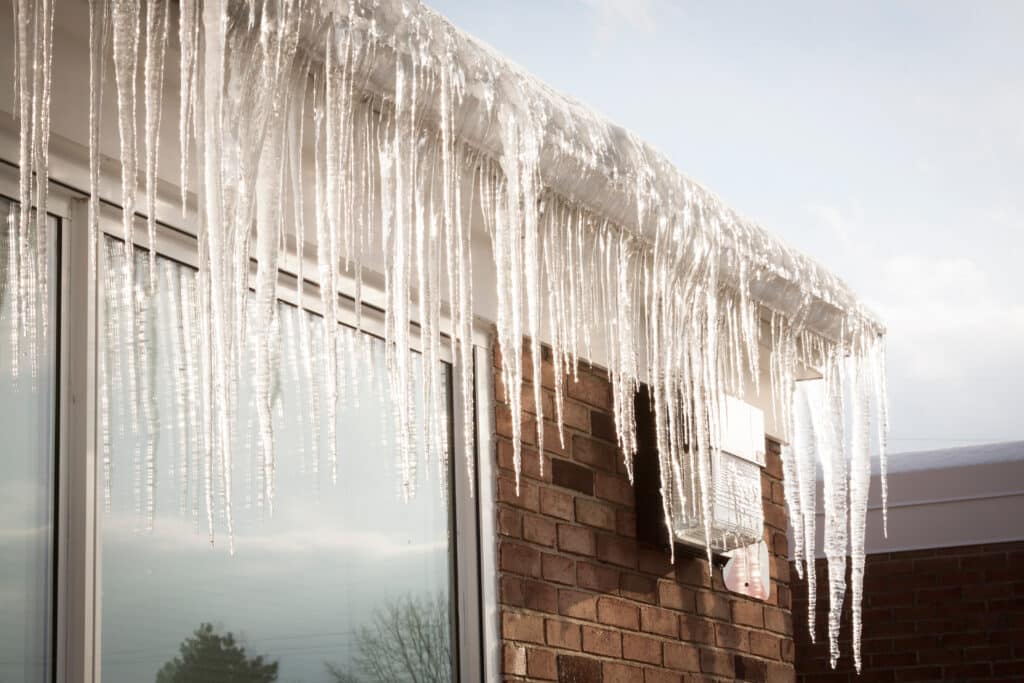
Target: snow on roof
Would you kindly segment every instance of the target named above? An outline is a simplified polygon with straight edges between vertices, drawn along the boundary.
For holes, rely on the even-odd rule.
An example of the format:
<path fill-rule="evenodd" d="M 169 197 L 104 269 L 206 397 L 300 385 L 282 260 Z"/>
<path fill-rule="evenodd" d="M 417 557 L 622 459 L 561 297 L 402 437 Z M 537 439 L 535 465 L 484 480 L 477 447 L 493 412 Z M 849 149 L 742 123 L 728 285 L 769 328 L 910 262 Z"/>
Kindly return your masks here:
<path fill-rule="evenodd" d="M 638 136 L 571 97 L 560 93 L 477 39 L 461 31 L 428 6 L 393 0 L 355 0 L 352 25 L 368 44 L 373 43 L 365 87 L 389 99 L 395 92 L 395 59 L 402 58 L 419 64 L 455 66 L 465 95 L 453 113 L 459 138 L 496 159 L 505 153 L 500 117 L 503 109 L 513 109 L 521 121 L 531 121 L 540 129 L 539 170 L 543 184 L 573 203 L 578 203 L 654 244 L 664 222 L 676 219 L 695 203 L 703 206 L 725 246 L 718 274 L 722 283 L 740 287 L 750 265 L 750 296 L 776 312 L 805 317 L 805 326 L 826 337 L 839 340 L 849 328 L 863 323 L 884 334 L 884 326 L 841 278 L 720 200 L 718 196 L 683 173 L 660 152 Z M 420 102 L 429 109 L 431 100 L 428 83 Z M 407 41 L 411 31 L 416 31 L 416 41 Z"/>

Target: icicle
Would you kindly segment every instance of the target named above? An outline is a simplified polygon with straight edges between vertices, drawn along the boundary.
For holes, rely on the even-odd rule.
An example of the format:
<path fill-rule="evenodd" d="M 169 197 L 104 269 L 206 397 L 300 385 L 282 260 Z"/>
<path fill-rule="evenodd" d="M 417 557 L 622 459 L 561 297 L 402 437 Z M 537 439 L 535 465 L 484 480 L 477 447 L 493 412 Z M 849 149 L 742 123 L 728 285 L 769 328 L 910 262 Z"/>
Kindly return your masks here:
<path fill-rule="evenodd" d="M 26 301 L 26 288 L 24 283 L 22 251 L 27 243 L 32 205 L 32 180 L 35 144 L 33 135 L 34 129 L 34 109 L 35 99 L 32 88 L 36 59 L 35 55 L 36 45 L 35 36 L 36 3 L 32 0 L 15 0 L 17 92 L 20 134 L 19 143 L 19 227 L 17 237 L 11 241 L 12 264 L 10 270 L 12 282 L 16 283 L 12 298 L 13 309 L 11 330 L 12 374 L 15 380 L 19 378 L 20 356 L 20 341 L 24 324 L 24 312 Z"/>
<path fill-rule="evenodd" d="M 201 438 L 202 426 L 199 417 L 200 391 L 198 353 L 196 341 L 198 302 L 195 295 L 195 283 L 191 275 L 182 270 L 179 273 L 178 283 L 181 305 L 181 326 L 184 367 L 184 392 L 187 409 L 185 419 L 187 427 L 188 443 L 186 450 L 190 455 L 188 470 L 191 474 L 191 479 L 188 483 L 194 492 L 198 490 L 198 467 L 202 442 Z M 193 495 L 189 501 L 189 512 L 194 522 L 198 523 L 198 495 Z"/>
<path fill-rule="evenodd" d="M 203 132 L 203 162 L 205 214 L 203 227 L 207 253 L 200 256 L 208 274 L 208 290 L 212 344 L 209 368 L 212 388 L 211 403 L 215 417 L 215 424 L 211 424 L 208 434 L 218 442 L 207 456 L 208 482 L 208 509 L 212 492 L 212 483 L 209 473 L 214 455 L 219 454 L 221 461 L 223 494 L 230 546 L 233 553 L 233 525 L 231 509 L 231 439 L 229 397 L 229 368 L 224 366 L 229 358 L 229 341 L 225 247 L 225 217 L 222 182 L 222 121 L 221 117 L 224 87 L 226 14 L 225 0 L 207 0 L 203 5 L 203 107 L 204 111 Z M 212 509 L 209 513 L 211 542 L 213 537 Z"/>
<path fill-rule="evenodd" d="M 804 566 L 806 559 L 804 544 L 804 531 L 803 516 L 800 504 L 796 462 L 798 457 L 792 445 L 783 445 L 781 452 L 781 458 L 783 469 L 783 485 L 790 526 L 792 531 L 793 541 L 792 558 L 799 579 L 804 579 Z"/>
<path fill-rule="evenodd" d="M 113 49 L 117 94 L 118 124 L 121 143 L 123 230 L 125 245 L 125 280 L 123 286 L 127 302 L 131 301 L 134 288 L 134 219 L 137 178 L 136 127 L 136 78 L 140 17 L 140 5 L 134 0 L 113 0 L 111 7 L 113 30 Z"/>
<path fill-rule="evenodd" d="M 815 621 L 816 611 L 815 532 L 816 510 L 815 506 L 817 454 L 816 437 L 812 420 L 810 404 L 806 388 L 802 385 L 797 389 L 794 405 L 793 449 L 796 455 L 796 470 L 799 492 L 798 496 L 803 526 L 804 564 L 807 585 L 808 603 L 807 623 L 812 642 L 816 641 Z"/>
<path fill-rule="evenodd" d="M 152 531 L 156 509 L 157 454 L 160 429 L 160 419 L 158 405 L 156 399 L 156 361 L 154 352 L 156 348 L 156 334 L 155 309 L 157 305 L 154 288 L 138 283 L 134 310 L 129 309 L 129 317 L 133 319 L 133 326 L 138 334 L 137 339 L 130 340 L 129 345 L 136 344 L 138 349 L 138 374 L 139 388 L 145 422 L 145 438 L 136 448 L 144 452 L 144 522 L 146 531 Z M 140 434 L 136 433 L 137 440 Z"/>
<path fill-rule="evenodd" d="M 90 0 L 89 9 L 90 36 L 89 40 L 90 58 L 89 139 L 90 158 L 89 163 L 89 261 L 90 277 L 95 281 L 98 265 L 100 200 L 99 193 L 101 115 L 105 69 L 105 58 L 107 47 L 109 27 L 109 10 L 108 3 L 102 0 Z"/>
<path fill-rule="evenodd" d="M 852 372 L 852 428 L 849 496 L 850 500 L 850 522 L 851 592 L 853 632 L 853 652 L 856 669 L 860 673 L 862 666 L 861 651 L 863 587 L 865 564 L 865 530 L 871 475 L 869 402 L 870 398 L 871 380 L 860 363 L 855 363 Z"/>
<path fill-rule="evenodd" d="M 884 338 L 878 338 L 869 343 L 867 359 L 874 371 L 874 375 L 872 379 L 877 406 L 877 437 L 879 452 L 879 457 L 883 526 L 883 535 L 888 538 L 888 504 L 887 459 L 888 412 L 888 395 Z"/>
<path fill-rule="evenodd" d="M 835 668 L 839 655 L 839 637 L 841 613 L 846 591 L 846 560 L 849 544 L 848 493 L 847 464 L 844 449 L 843 417 L 843 396 L 844 384 L 840 359 L 831 359 L 827 365 L 825 379 L 814 383 L 824 385 L 816 388 L 811 402 L 816 448 L 822 465 L 825 524 L 824 547 L 828 565 L 829 597 L 828 629 L 831 665 Z M 806 381 L 801 387 L 809 387 Z"/>
<path fill-rule="evenodd" d="M 33 165 L 36 177 L 35 214 L 36 273 L 38 312 L 36 319 L 37 325 L 29 329 L 30 337 L 37 349 L 47 344 L 49 319 L 49 218 L 47 210 L 47 199 L 49 183 L 49 167 L 48 160 L 50 129 L 50 106 L 52 81 L 53 17 L 55 0 L 40 0 L 38 7 L 36 49 L 38 60 L 34 68 L 33 98 L 34 102 L 33 140 L 34 154 Z M 38 377 L 38 349 L 31 354 L 32 378 Z M 35 311 L 37 304 L 30 304 L 30 310 Z"/>
<path fill-rule="evenodd" d="M 151 291 L 156 289 L 158 273 L 156 263 L 156 227 L 157 175 L 159 155 L 159 138 L 163 99 L 164 63 L 168 29 L 168 13 L 167 0 L 146 0 L 146 46 L 144 72 L 145 124 L 145 169 L 147 209 L 147 223 L 149 246 L 149 281 Z"/>
<path fill-rule="evenodd" d="M 183 215 L 187 213 L 187 199 L 189 183 L 189 167 L 191 147 L 190 143 L 195 107 L 196 84 L 195 79 L 199 30 L 199 15 L 197 7 L 197 0 L 179 0 L 179 110 L 180 189 Z"/>

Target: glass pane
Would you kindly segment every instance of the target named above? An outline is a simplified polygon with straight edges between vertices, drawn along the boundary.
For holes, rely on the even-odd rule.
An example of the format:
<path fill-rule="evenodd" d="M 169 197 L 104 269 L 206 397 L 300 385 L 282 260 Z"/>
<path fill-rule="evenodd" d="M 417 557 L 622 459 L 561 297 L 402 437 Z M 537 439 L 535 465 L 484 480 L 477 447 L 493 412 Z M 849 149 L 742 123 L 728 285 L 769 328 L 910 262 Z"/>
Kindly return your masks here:
<path fill-rule="evenodd" d="M 0 682 L 40 682 L 49 680 L 52 636 L 54 475 L 56 378 L 55 340 L 56 222 L 50 219 L 44 234 L 38 234 L 31 220 L 21 227 L 17 205 L 0 197 L 0 213 L 5 219 L 0 228 L 0 437 L 4 441 L 0 449 L 0 573 Z"/>
<path fill-rule="evenodd" d="M 278 451 L 272 511 L 266 498 L 253 387 L 254 334 L 250 334 L 234 429 L 232 477 L 234 556 L 228 550 L 222 492 L 216 489 L 215 542 L 211 547 L 207 525 L 204 412 L 195 274 L 192 269 L 159 258 L 156 297 L 138 295 L 139 311 L 126 312 L 119 282 L 108 279 L 101 362 L 107 389 L 110 480 L 109 510 L 102 520 L 102 680 L 106 683 L 250 682 L 319 683 L 452 680 L 451 646 L 448 472 L 439 472 L 436 459 L 416 471 L 417 494 L 407 503 L 401 501 L 391 402 L 388 397 L 383 342 L 340 327 L 339 373 L 342 390 L 337 419 L 339 446 L 337 484 L 332 484 L 327 452 L 320 383 L 305 379 L 325 376 L 323 321 L 284 303 L 279 305 L 280 368 L 275 384 L 274 427 Z M 123 264 L 121 244 L 110 240 L 105 248 L 108 278 L 119 279 Z M 129 316 L 134 314 L 139 345 L 133 374 L 128 363 Z M 148 287 L 148 261 L 138 255 L 137 280 Z"/>

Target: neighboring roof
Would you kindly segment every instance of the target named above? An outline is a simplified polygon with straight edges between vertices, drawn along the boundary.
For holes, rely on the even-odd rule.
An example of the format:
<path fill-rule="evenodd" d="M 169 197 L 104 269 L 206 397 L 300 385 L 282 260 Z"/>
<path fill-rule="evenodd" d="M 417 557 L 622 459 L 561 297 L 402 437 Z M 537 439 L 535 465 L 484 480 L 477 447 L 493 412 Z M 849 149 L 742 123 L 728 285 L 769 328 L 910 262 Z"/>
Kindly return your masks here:
<path fill-rule="evenodd" d="M 1024 441 L 1013 441 L 931 450 L 888 454 L 888 473 L 893 474 L 925 470 L 936 470 L 1003 463 L 1024 462 Z M 878 475 L 879 465 L 877 459 L 873 464 L 873 474 Z M 1024 488 L 1024 480 L 1016 482 Z M 971 482 L 962 482 L 969 487 Z"/>
<path fill-rule="evenodd" d="M 964 546 L 1024 539 L 1024 440 L 936 450 L 890 454 L 888 462 L 888 539 L 882 533 L 878 462 L 874 463 L 867 527 L 867 550 L 868 554 L 907 550 Z M 818 515 L 817 525 L 820 533 L 824 518 L 823 512 Z"/>

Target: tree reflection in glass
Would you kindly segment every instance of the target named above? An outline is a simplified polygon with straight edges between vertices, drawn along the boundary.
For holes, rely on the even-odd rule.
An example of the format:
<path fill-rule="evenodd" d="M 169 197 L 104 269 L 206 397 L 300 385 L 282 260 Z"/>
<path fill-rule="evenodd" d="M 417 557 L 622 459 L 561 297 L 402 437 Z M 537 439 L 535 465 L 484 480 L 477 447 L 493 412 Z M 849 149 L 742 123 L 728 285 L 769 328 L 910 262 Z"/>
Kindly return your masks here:
<path fill-rule="evenodd" d="M 137 311 L 126 311 L 116 287 L 106 290 L 100 347 L 103 387 L 108 405 L 110 505 L 102 520 L 102 680 L 106 683 L 153 681 L 165 665 L 181 655 L 182 638 L 209 623 L 217 634 L 228 633 L 245 654 L 278 665 L 278 680 L 288 683 L 336 683 L 325 663 L 359 672 L 360 635 L 380 611 L 414 594 L 447 603 L 450 593 L 449 471 L 441 471 L 436 455 L 416 470 L 417 495 L 406 504 L 400 499 L 391 401 L 388 396 L 383 342 L 343 328 L 339 350 L 339 381 L 343 389 L 337 420 L 339 440 L 338 484 L 332 487 L 326 453 L 322 383 L 305 377 L 322 378 L 325 370 L 322 325 L 317 317 L 285 304 L 279 304 L 280 367 L 275 382 L 276 481 L 272 515 L 264 497 L 266 468 L 260 450 L 251 378 L 254 353 L 251 341 L 243 359 L 248 365 L 237 388 L 238 416 L 233 433 L 232 497 L 234 501 L 235 555 L 228 554 L 222 491 L 210 491 L 217 503 L 215 544 L 211 547 L 206 527 L 206 485 L 199 456 L 204 443 L 202 391 L 196 385 L 198 340 L 184 332 L 196 328 L 195 273 L 190 268 L 159 258 L 158 290 L 152 297 L 140 289 Z M 145 363 L 134 380 L 127 373 L 127 315 L 136 315 Z M 110 240 L 105 248 L 106 272 L 120 273 L 123 257 L 119 243 Z M 138 253 L 137 282 L 148 283 L 147 259 Z M 444 647 L 444 658 L 450 658 L 450 618 L 445 607 Z M 440 368 L 447 392 L 449 367 Z M 139 404 L 131 405 L 133 380 Z"/>

